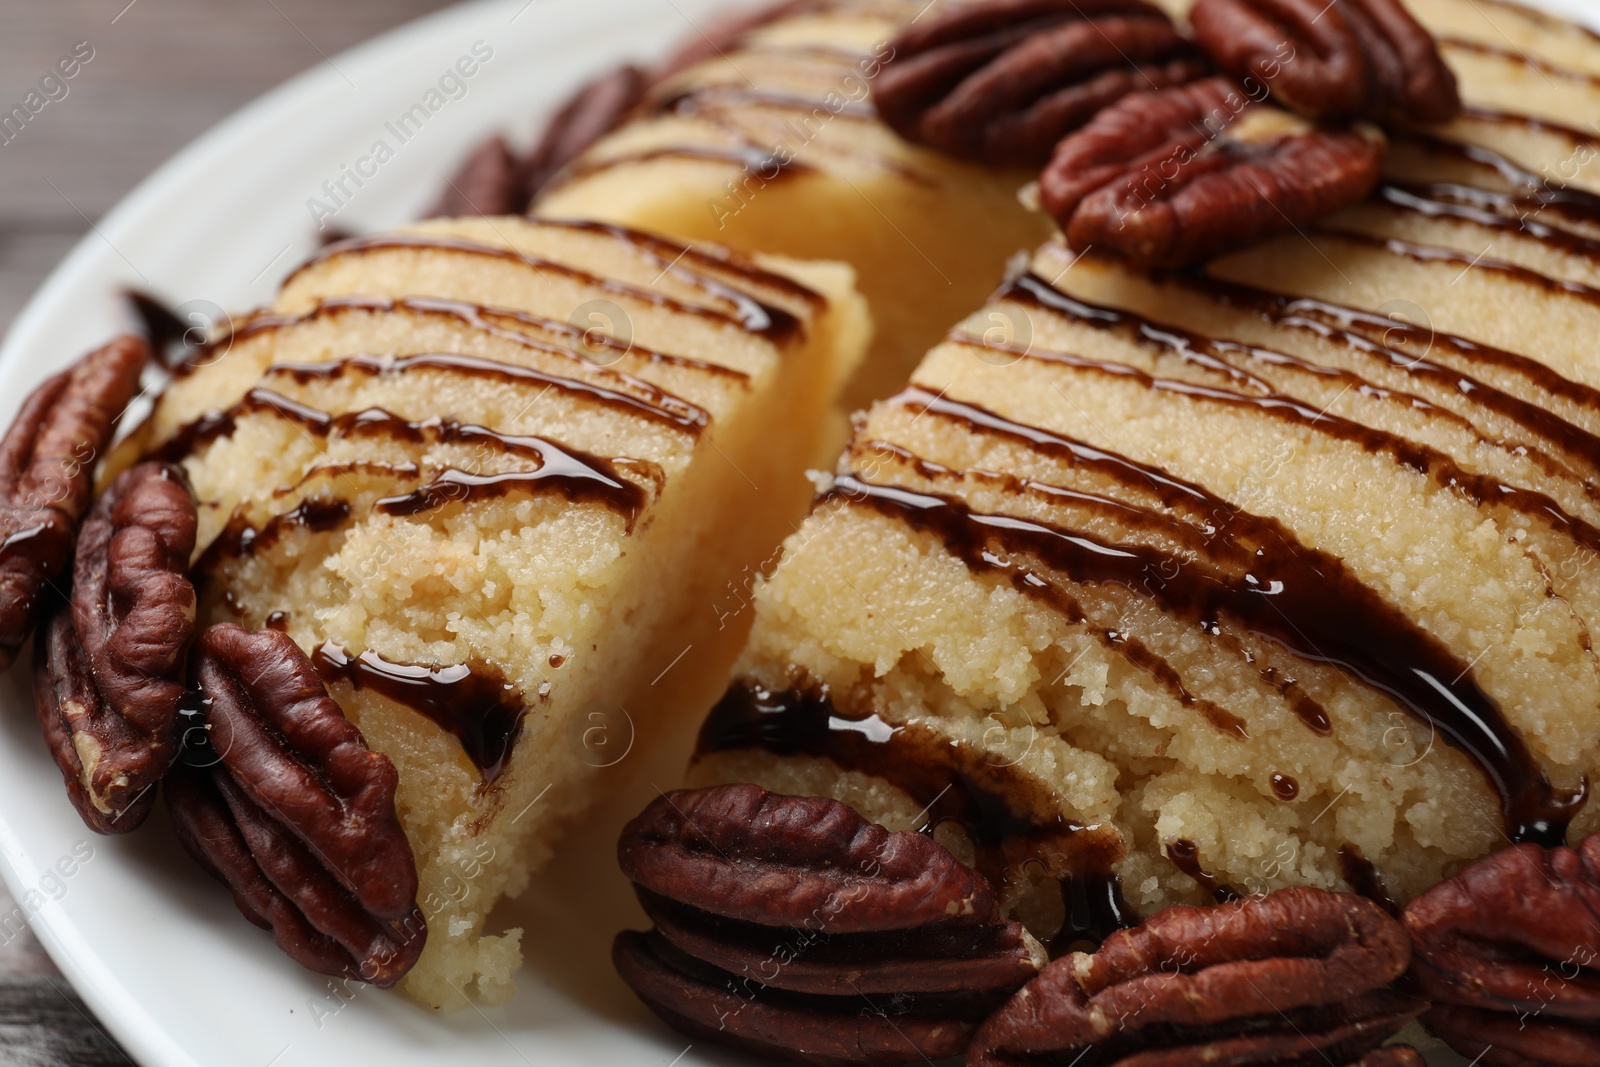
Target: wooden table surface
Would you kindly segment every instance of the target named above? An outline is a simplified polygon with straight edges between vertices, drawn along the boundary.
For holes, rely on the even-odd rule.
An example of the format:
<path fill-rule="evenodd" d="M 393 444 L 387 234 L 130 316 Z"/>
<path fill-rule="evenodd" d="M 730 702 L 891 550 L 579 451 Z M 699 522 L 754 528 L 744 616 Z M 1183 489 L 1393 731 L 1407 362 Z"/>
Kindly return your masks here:
<path fill-rule="evenodd" d="M 260 93 L 365 38 L 445 5 L 440 0 L 108 0 L 7 0 L 0 8 L 0 114 L 18 105 L 56 63 L 86 41 L 93 57 L 43 108 L 36 119 L 0 147 L 0 333 L 6 331 L 22 306 L 79 238 L 145 176 L 178 149 Z M 0 1066 L 55 1067 L 130 1063 L 54 967 L 30 932 L 8 938 L 0 933 Z M 0 887 L 0 916 L 10 915 L 15 904 Z"/>

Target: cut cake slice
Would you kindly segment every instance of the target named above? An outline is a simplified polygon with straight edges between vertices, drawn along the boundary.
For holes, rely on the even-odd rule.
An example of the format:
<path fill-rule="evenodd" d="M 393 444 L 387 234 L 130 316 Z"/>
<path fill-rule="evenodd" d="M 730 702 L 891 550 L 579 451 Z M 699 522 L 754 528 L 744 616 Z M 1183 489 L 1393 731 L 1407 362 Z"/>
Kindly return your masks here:
<path fill-rule="evenodd" d="M 597 721 L 620 747 L 626 723 L 664 713 L 646 698 L 653 677 L 718 621 L 710 607 L 722 585 L 794 528 L 810 492 L 802 472 L 842 439 L 833 399 L 863 350 L 870 327 L 847 266 L 738 258 L 603 225 L 487 219 L 431 223 L 329 247 L 287 279 L 274 306 L 212 344 L 167 393 L 131 448 L 183 462 L 200 502 L 201 621 L 284 628 L 312 657 L 354 723 L 399 769 L 398 811 L 417 857 L 430 940 L 404 990 L 431 1006 L 506 999 L 519 961 L 519 929 L 486 936 L 484 918 L 497 899 L 519 892 L 547 858 L 561 824 L 593 799 L 601 755 L 585 748 Z"/>

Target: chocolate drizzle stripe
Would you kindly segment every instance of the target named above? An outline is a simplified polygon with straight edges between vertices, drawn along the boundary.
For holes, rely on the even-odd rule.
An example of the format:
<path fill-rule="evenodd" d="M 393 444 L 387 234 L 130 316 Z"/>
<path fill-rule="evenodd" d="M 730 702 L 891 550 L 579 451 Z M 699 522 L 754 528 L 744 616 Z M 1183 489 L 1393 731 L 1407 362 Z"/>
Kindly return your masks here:
<path fill-rule="evenodd" d="M 334 642 L 326 642 L 313 653 L 313 663 L 329 686 L 343 682 L 359 690 L 368 689 L 421 714 L 457 738 L 469 759 L 479 770 L 485 787 L 493 784 L 504 771 L 520 734 L 528 706 L 497 669 L 478 663 L 443 666 L 394 663 L 369 650 L 354 656 Z"/>
<path fill-rule="evenodd" d="M 330 361 L 272 364 L 263 373 L 264 378 L 287 376 L 301 383 L 334 380 L 351 373 L 375 377 L 397 375 L 418 371 L 494 379 L 517 384 L 550 388 L 688 432 L 699 431 L 711 423 L 711 414 L 693 403 L 646 384 L 647 393 L 642 397 L 581 380 L 554 375 L 533 368 L 472 356 L 443 353 L 429 353 L 395 357 L 389 356 L 357 355 Z"/>
<path fill-rule="evenodd" d="M 456 503 L 464 503 L 500 497 L 515 491 L 532 492 L 548 487 L 556 489 L 572 500 L 596 499 L 611 503 L 619 498 L 628 497 L 629 503 L 621 506 L 631 528 L 644 504 L 644 492 L 633 483 L 605 476 L 587 464 L 566 454 L 547 454 L 544 465 L 534 471 L 516 471 L 482 474 L 449 467 L 439 471 L 430 482 L 408 493 L 382 498 L 375 503 L 374 511 L 395 516 L 414 516 Z"/>
<path fill-rule="evenodd" d="M 1553 208 L 1573 218 L 1600 225 L 1600 195 L 1581 189 L 1551 183 L 1540 175 L 1518 164 L 1505 155 L 1487 147 L 1417 131 L 1409 131 L 1395 136 L 1417 145 L 1429 154 L 1454 158 L 1495 171 L 1511 188 L 1522 191 L 1516 198 L 1521 201 L 1531 201 L 1543 208 Z"/>
<path fill-rule="evenodd" d="M 616 224 L 589 220 L 541 219 L 540 226 L 602 235 L 626 244 L 645 253 L 658 267 L 669 268 L 674 275 L 704 286 L 733 303 L 744 305 L 755 301 L 752 296 L 695 267 L 740 275 L 753 285 L 780 291 L 792 299 L 805 302 L 815 311 L 825 306 L 826 300 L 821 294 L 790 277 L 761 267 L 749 258 L 731 251 L 721 255 L 683 245 L 654 234 Z M 752 307 L 747 310 L 752 314 L 759 308 Z"/>
<path fill-rule="evenodd" d="M 1250 514 L 1198 486 L 1177 479 L 1163 471 L 1047 431 L 1008 420 L 988 410 L 913 386 L 890 400 L 920 413 L 953 422 L 970 433 L 1000 437 L 1017 442 L 1043 455 L 1068 459 L 1073 466 L 1084 466 L 1116 482 L 1131 494 L 1148 494 L 1154 488 L 1168 513 L 1130 503 L 1122 504 L 1136 518 L 1130 527 L 1172 538 L 1200 559 L 1208 556 L 1247 569 L 1263 545 L 1275 553 L 1297 555 L 1309 552 L 1279 521 Z M 1281 695 L 1304 726 L 1323 737 L 1333 733 L 1328 711 L 1299 686 L 1297 679 L 1283 675 L 1278 667 L 1262 663 L 1230 633 L 1214 626 L 1207 630 L 1213 640 L 1254 669 L 1263 682 Z M 1176 689 L 1158 676 L 1177 700 L 1189 697 L 1181 685 Z M 1189 530 L 1173 519 L 1171 512 L 1189 516 Z M 1112 634 L 1093 630 L 1107 645 L 1117 643 Z M 920 458 L 917 466 L 926 475 L 933 473 Z M 1069 614 L 1070 621 L 1083 622 L 1082 614 Z M 1117 518 L 1109 508 L 1100 513 Z M 1034 490 L 1038 483 L 1028 482 L 1025 487 Z"/>
<path fill-rule="evenodd" d="M 596 290 L 687 316 L 715 319 L 776 342 L 786 341 L 799 331 L 799 319 L 785 310 L 769 306 L 742 293 L 732 304 L 732 311 L 689 303 L 551 260 L 526 255 L 509 248 L 486 245 L 455 237 L 402 234 L 356 238 L 324 247 L 294 271 L 283 284 L 286 289 L 301 273 L 337 257 L 396 251 L 435 251 L 500 259 L 525 266 L 535 271 L 562 274 Z M 736 290 L 710 279 L 701 279 L 699 283 L 710 295 L 719 296 Z"/>
<path fill-rule="evenodd" d="M 829 759 L 839 767 L 878 777 L 903 792 L 924 809 L 926 834 L 947 822 L 963 827 L 976 849 L 978 868 L 998 886 L 1023 863 L 1048 861 L 1070 907 L 1062 933 L 1067 940 L 1102 937 L 1119 927 L 1138 921 L 1121 898 L 1112 869 L 1125 850 L 1118 834 L 1109 828 L 1085 825 L 1067 819 L 1046 786 L 1009 763 L 992 760 L 981 748 L 953 742 L 922 723 L 890 724 L 875 714 L 856 716 L 838 707 L 826 687 L 809 683 L 778 693 L 751 681 L 736 681 L 707 717 L 698 737 L 697 758 L 733 751 L 756 750 Z"/>
<path fill-rule="evenodd" d="M 814 167 L 793 159 L 781 162 L 772 150 L 749 142 L 735 146 L 669 145 L 582 160 L 572 166 L 552 183 L 552 187 L 569 184 L 618 167 L 670 159 L 676 159 L 733 165 L 759 176 L 766 181 L 774 181 L 787 176 L 814 171 Z"/>
<path fill-rule="evenodd" d="M 796 93 L 753 88 L 731 84 L 694 87 L 663 98 L 656 105 L 657 113 L 697 114 L 705 110 L 729 107 L 738 108 L 753 106 L 780 110 L 825 111 L 830 117 L 863 122 L 877 122 L 877 111 L 867 102 L 848 102 L 846 106 L 836 111 L 829 107 L 825 98 Z"/>
<path fill-rule="evenodd" d="M 1549 292 L 1575 297 L 1600 307 L 1600 289 L 1570 280 L 1553 278 L 1528 268 L 1492 258 L 1478 258 L 1456 250 L 1366 234 L 1317 227 L 1310 231 L 1340 241 L 1357 244 L 1423 263 L 1441 263 L 1460 268 L 1478 270 L 1500 275 L 1528 285 L 1542 288 Z"/>
<path fill-rule="evenodd" d="M 1559 843 L 1587 793 L 1558 797 L 1545 772 L 1490 697 L 1478 685 L 1467 663 L 1360 582 L 1336 557 L 1300 546 L 1298 551 L 1260 549 L 1256 567 L 1239 575 L 1205 561 L 1184 560 L 1152 546 L 1114 543 L 1035 520 L 976 512 L 956 498 L 871 483 L 852 475 L 842 475 L 817 505 L 864 507 L 937 538 L 972 570 L 1001 575 L 1026 596 L 1048 597 L 1063 574 L 1078 582 L 1113 583 L 1138 591 L 1153 574 L 1165 581 L 1147 593 L 1166 611 L 1200 626 L 1224 613 L 1308 661 L 1330 664 L 1382 691 L 1478 765 L 1499 797 L 1509 834 L 1518 842 Z M 1017 556 L 1037 558 L 1050 570 L 1043 575 Z"/>
<path fill-rule="evenodd" d="M 1391 206 L 1431 218 L 1444 218 L 1470 222 L 1485 227 L 1517 234 L 1566 253 L 1600 263 L 1600 240 L 1545 224 L 1532 219 L 1486 209 L 1468 200 L 1444 198 L 1430 197 L 1428 187 L 1410 187 L 1403 185 L 1387 184 L 1379 187 L 1376 196 Z M 1504 206 L 1508 212 L 1514 209 L 1508 196 L 1491 202 Z"/>
<path fill-rule="evenodd" d="M 541 438 L 507 434 L 450 420 L 410 421 L 382 409 L 373 408 L 309 422 L 310 427 L 324 436 L 377 436 L 419 444 L 470 444 L 532 459 L 540 465 L 534 470 L 482 476 L 451 468 L 437 470 L 428 486 L 379 501 L 390 514 L 415 515 L 454 502 L 464 503 L 517 491 L 529 492 L 556 491 L 570 501 L 601 504 L 621 514 L 630 530 L 650 497 L 642 487 L 617 475 L 617 467 L 631 468 L 654 483 L 658 494 L 665 478 L 656 464 L 620 457 L 607 460 Z M 274 515 L 257 529 L 241 511 L 234 514 L 221 534 L 205 549 L 193 570 L 207 580 L 226 559 L 247 556 L 271 546 L 294 527 L 324 533 L 340 529 L 354 517 L 348 500 L 311 495 L 292 508 Z M 328 479 L 356 473 L 411 483 L 423 473 L 416 463 L 394 464 L 358 461 L 310 467 L 294 487 L 281 487 L 273 493 L 278 498 L 301 490 L 315 477 Z"/>
<path fill-rule="evenodd" d="M 1072 316 L 1094 325 L 1135 330 L 1141 339 L 1161 347 L 1187 362 L 1221 374 L 1264 395 L 1279 391 L 1271 383 L 1236 366 L 1239 357 L 1269 367 L 1280 367 L 1345 383 L 1344 393 L 1392 404 L 1408 412 L 1426 411 L 1433 419 L 1451 424 L 1482 443 L 1505 452 L 1517 453 L 1551 477 L 1573 483 L 1580 494 L 1595 495 L 1594 486 L 1584 478 L 1600 477 L 1600 438 L 1552 413 L 1422 357 L 1411 357 L 1360 336 L 1336 329 L 1322 322 L 1286 316 L 1272 316 L 1278 326 L 1310 332 L 1355 354 L 1378 361 L 1419 380 L 1440 379 L 1432 383 L 1465 408 L 1484 408 L 1514 421 L 1583 469 L 1581 475 L 1555 461 L 1547 452 L 1523 442 L 1509 442 L 1490 436 L 1467 418 L 1424 397 L 1396 391 L 1354 371 L 1311 361 L 1291 354 L 1232 340 L 1216 339 L 1143 318 L 1136 313 L 1102 307 L 1069 298 Z M 1022 282 L 1029 303 L 1042 301 L 1035 283 Z M 1206 289 L 1197 283 L 1192 290 L 1203 295 Z"/>
<path fill-rule="evenodd" d="M 1235 890 L 1223 884 L 1211 873 L 1205 870 L 1201 862 L 1198 846 L 1192 840 L 1180 839 L 1167 844 L 1165 851 L 1168 858 L 1179 870 L 1193 880 L 1219 904 L 1231 902 L 1240 899 L 1240 894 Z"/>
<path fill-rule="evenodd" d="M 504 380 L 541 384 L 688 432 L 698 428 L 692 413 L 675 413 L 630 396 L 578 381 L 563 379 L 510 365 L 449 355 L 428 355 L 396 359 L 389 357 L 360 357 L 320 364 L 279 364 L 267 369 L 267 377 L 277 373 L 304 381 L 314 377 L 332 377 L 351 369 L 358 373 L 380 374 L 422 368 L 453 374 L 479 374 Z M 328 434 L 340 418 L 351 423 L 361 412 L 335 416 L 291 399 L 275 391 L 257 385 L 229 409 L 208 412 L 176 429 L 170 437 L 150 452 L 152 457 L 176 463 L 214 440 L 233 435 L 238 418 L 254 413 L 267 413 L 293 421 L 318 434 Z"/>
<path fill-rule="evenodd" d="M 566 323 L 523 312 L 443 298 L 421 297 L 391 298 L 350 296 L 327 299 L 303 315 L 283 316 L 264 313 L 253 315 L 227 336 L 201 349 L 185 368 L 191 370 L 216 349 L 263 334 L 285 331 L 323 319 L 349 314 L 385 314 L 397 312 L 452 319 L 465 326 L 532 350 L 597 367 L 594 359 L 577 351 L 578 344 L 615 350 L 619 359 L 630 355 L 649 362 L 747 381 L 750 375 L 735 368 L 688 357 L 664 353 Z M 552 333 L 572 339 L 570 345 L 555 344 L 501 324 L 505 321 L 527 326 L 542 333 Z M 607 367 L 607 372 L 636 387 L 655 388 L 642 379 Z"/>
<path fill-rule="evenodd" d="M 1462 51 L 1495 58 L 1550 76 L 1586 83 L 1593 88 L 1600 89 L 1600 76 L 1536 60 L 1524 52 L 1513 48 L 1503 47 L 1453 35 L 1437 36 L 1436 41 L 1447 51 Z"/>
<path fill-rule="evenodd" d="M 1026 348 L 998 344 L 958 334 L 950 340 L 970 347 L 1003 351 L 1037 361 L 1057 364 L 1078 372 L 1103 375 L 1129 381 L 1148 390 L 1247 409 L 1339 439 L 1357 443 L 1367 451 L 1387 453 L 1396 462 L 1426 476 L 1437 485 L 1460 492 L 1479 505 L 1500 505 L 1539 521 L 1585 547 L 1600 552 L 1600 529 L 1575 517 L 1547 495 L 1464 470 L 1442 452 L 1400 436 L 1336 416 L 1280 394 L 1246 395 L 1219 388 L 1155 377 L 1131 366 L 1046 349 L 1036 344 Z M 1038 303 L 1061 315 L 1102 328 L 1122 326 L 1136 331 L 1142 339 L 1168 347 L 1177 332 L 1163 326 L 1146 332 L 1139 316 L 1083 303 L 1058 292 L 1036 275 L 1023 275 L 1000 294 L 1004 298 Z"/>
<path fill-rule="evenodd" d="M 1520 128 L 1527 132 L 1551 134 L 1589 145 L 1600 145 L 1600 135 L 1552 120 L 1485 107 L 1468 105 L 1462 108 L 1461 117 L 1487 124 Z"/>
<path fill-rule="evenodd" d="M 1160 512 L 1125 501 L 1013 475 L 979 469 L 957 470 L 928 460 L 888 441 L 870 440 L 853 445 L 855 452 L 876 451 L 911 466 L 921 478 L 934 482 L 960 482 L 968 478 L 998 484 L 1007 492 L 1028 495 L 1055 505 L 1079 509 L 1148 534 L 1169 538 L 1197 555 L 1216 548 L 1215 528 L 1186 524 Z M 1082 624 L 1096 641 L 1147 674 L 1179 703 L 1198 712 L 1216 730 L 1241 741 L 1249 736 L 1246 722 L 1211 700 L 1193 695 L 1176 670 L 1162 657 L 1122 630 L 1093 624 L 1082 604 L 1063 590 L 1057 590 L 1057 606 L 1072 623 Z M 951 419 L 963 406 L 912 387 L 891 400 L 924 414 Z M 1248 566 L 1248 558 L 1240 557 L 1235 562 Z"/>
<path fill-rule="evenodd" d="M 1209 277 L 1191 277 L 1184 283 L 1222 303 L 1250 309 L 1279 322 L 1324 322 L 1340 330 L 1346 336 L 1361 336 L 1348 332 L 1359 325 L 1383 336 L 1403 337 L 1408 346 L 1414 344 L 1420 349 L 1451 351 L 1466 361 L 1480 363 L 1516 376 L 1532 388 L 1600 416 L 1600 391 L 1567 378 L 1541 362 L 1519 354 L 1452 335 L 1441 333 L 1375 312 L 1325 300 L 1277 293 L 1243 284 Z M 1409 356 L 1395 348 L 1383 348 L 1401 362 L 1431 371 L 1436 365 L 1441 373 L 1454 373 L 1450 367 L 1429 359 Z M 1523 405 L 1527 410 L 1521 417 L 1538 421 L 1531 413 L 1543 410 L 1536 405 Z M 1552 436 L 1558 439 L 1569 422 L 1559 419 Z M 1469 391 L 1482 384 L 1475 379 L 1470 379 Z"/>

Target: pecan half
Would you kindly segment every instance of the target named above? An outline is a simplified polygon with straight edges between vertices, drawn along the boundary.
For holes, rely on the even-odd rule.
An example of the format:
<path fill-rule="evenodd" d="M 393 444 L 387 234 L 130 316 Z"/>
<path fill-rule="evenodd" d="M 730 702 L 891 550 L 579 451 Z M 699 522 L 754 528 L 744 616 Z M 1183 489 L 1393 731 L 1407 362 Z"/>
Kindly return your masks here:
<path fill-rule="evenodd" d="M 1205 1063 L 1248 1065 L 1350 1063 L 1376 1047 L 1422 1011 L 1424 1003 L 1384 988 L 1406 970 L 1411 955 L 1403 928 L 1373 904 L 1353 895 L 1298 888 L 1209 908 L 1173 907 L 1133 929 L 1112 934 L 1094 955 L 1074 953 L 1056 960 L 983 1025 L 969 1052 L 968 1067 L 1012 1067 L 1077 1063 L 1158 1067 Z"/>
<path fill-rule="evenodd" d="M 926 835 L 894 833 L 868 822 L 848 806 L 828 798 L 780 796 L 745 784 L 670 793 L 658 799 L 626 827 L 619 844 L 619 863 L 625 876 L 653 893 L 733 919 L 778 927 L 799 926 L 816 915 L 838 934 L 912 929 L 945 922 L 984 924 L 998 919 L 998 903 L 986 880 Z"/>
<path fill-rule="evenodd" d="M 1198 0 L 1189 15 L 1195 36 L 1221 68 L 1237 77 L 1260 79 L 1278 101 L 1308 117 L 1334 119 L 1377 117 L 1390 108 L 1417 122 L 1440 123 L 1456 117 L 1461 106 L 1456 80 L 1430 35 L 1397 0 Z"/>
<path fill-rule="evenodd" d="M 75 366 L 50 378 L 29 395 L 0 444 L 0 669 L 11 663 L 43 614 L 42 587 L 61 574 L 69 558 L 77 524 L 90 500 L 94 468 L 109 443 L 118 417 L 137 392 L 139 376 L 149 357 L 148 347 L 136 337 L 124 336 L 82 358 Z"/>
<path fill-rule="evenodd" d="M 524 203 L 531 202 L 552 179 L 596 142 L 619 126 L 644 97 L 650 78 L 640 67 L 627 65 L 606 73 L 581 87 L 553 117 L 535 148 L 522 165 L 524 180 L 522 192 Z"/>
<path fill-rule="evenodd" d="M 904 137 L 956 156 L 999 166 L 1043 164 L 1060 139 L 1127 94 L 1188 83 L 1211 72 L 1207 61 L 1158 8 L 1141 0 L 994 0 L 956 7 L 941 15 L 914 22 L 891 43 L 891 56 L 873 81 L 873 99 L 882 119 Z"/>
<path fill-rule="evenodd" d="M 204 712 L 220 762 L 208 770 L 180 764 L 169 779 L 167 795 L 178 837 L 197 861 L 231 887 L 240 910 L 254 922 L 271 927 L 278 945 L 299 962 L 319 972 L 358 978 L 386 988 L 405 976 L 422 951 L 427 927 L 416 901 L 418 883 L 414 858 L 395 811 L 396 774 L 388 758 L 372 751 L 327 692 L 310 661 L 288 636 L 270 629 L 252 633 L 225 623 L 207 628 L 197 643 L 192 673 L 205 697 Z"/>
<path fill-rule="evenodd" d="M 524 165 L 513 152 L 503 136 L 495 134 L 480 143 L 447 181 L 437 200 L 422 214 L 422 218 L 493 216 L 519 214 L 526 209 L 529 196 Z"/>
<path fill-rule="evenodd" d="M 181 469 L 152 461 L 125 471 L 97 501 L 83 523 L 78 540 L 71 605 L 54 616 L 37 648 L 35 677 L 36 705 L 44 736 L 65 778 L 70 799 L 90 827 L 102 833 L 127 832 L 142 822 L 154 799 L 153 788 L 173 760 L 176 718 L 184 690 L 182 672 L 193 631 L 196 594 L 186 575 L 196 535 L 196 503 Z"/>
<path fill-rule="evenodd" d="M 1133 94 L 1061 142 L 1040 180 L 1040 199 L 1075 248 L 1112 251 L 1143 267 L 1173 269 L 1187 267 L 1320 218 L 1365 197 L 1380 179 L 1384 148 L 1355 132 L 1317 130 L 1281 133 L 1269 122 L 1236 121 L 1253 107 L 1251 101 L 1225 79 L 1211 79 L 1162 92 Z M 1251 127 L 1273 130 L 1265 140 L 1244 140 Z"/>
<path fill-rule="evenodd" d="M 1011 993 L 1037 974 L 1044 960 L 1020 926 L 1014 923 L 954 924 L 881 934 L 836 935 L 820 922 L 781 928 L 740 922 L 673 902 L 640 888 L 637 893 L 648 916 L 662 935 L 681 951 L 733 974 L 748 976 L 774 988 L 829 995 L 933 993 L 960 991 Z"/>
<path fill-rule="evenodd" d="M 1425 1022 L 1436 1034 L 1465 1056 L 1482 1056 L 1482 1064 L 1591 1064 L 1600 1062 L 1600 835 L 1592 835 L 1576 848 L 1545 849 L 1530 844 L 1511 847 L 1482 859 L 1412 901 L 1402 916 L 1416 949 L 1413 975 L 1420 991 L 1437 1003 Z"/>
<path fill-rule="evenodd" d="M 623 931 L 613 943 L 613 964 L 619 975 L 663 1021 L 688 1035 L 768 1057 L 823 1067 L 919 1063 L 960 1055 L 992 1004 L 970 1003 L 968 998 L 850 997 L 814 997 L 773 989 L 712 969 L 679 951 L 658 932 Z"/>
<path fill-rule="evenodd" d="M 656 930 L 619 935 L 613 950 L 618 972 L 660 1018 L 687 1032 L 772 1056 L 824 1064 L 902 1063 L 959 1054 L 988 1012 L 1040 971 L 1045 950 L 1017 924 L 1000 919 L 995 895 L 983 877 L 922 834 L 891 833 L 830 798 L 777 796 L 752 785 L 733 785 L 664 795 L 628 826 L 619 845 L 619 858 Z"/>

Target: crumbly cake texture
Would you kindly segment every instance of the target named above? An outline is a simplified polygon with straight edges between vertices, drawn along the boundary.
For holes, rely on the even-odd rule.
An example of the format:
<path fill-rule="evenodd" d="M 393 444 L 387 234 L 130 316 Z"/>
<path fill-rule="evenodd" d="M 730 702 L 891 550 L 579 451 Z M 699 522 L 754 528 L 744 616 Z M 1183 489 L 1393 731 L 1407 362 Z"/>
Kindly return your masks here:
<path fill-rule="evenodd" d="M 425 1005 L 463 1007 L 467 996 L 498 1003 L 511 995 L 522 930 L 485 934 L 484 919 L 497 899 L 520 891 L 548 857 L 561 826 L 590 802 L 599 758 L 584 746 L 591 712 L 621 736 L 619 709 L 642 722 L 655 713 L 649 683 L 716 618 L 710 607 L 725 582 L 795 527 L 810 493 L 802 471 L 838 447 L 843 424 L 831 404 L 862 353 L 871 326 L 846 265 L 732 258 L 610 228 L 488 219 L 429 223 L 328 249 L 286 281 L 273 308 L 246 322 L 169 390 L 131 448 L 180 457 L 200 500 L 200 621 L 282 626 L 309 653 L 330 646 L 400 665 L 468 666 L 488 687 L 461 702 L 439 685 L 427 691 L 482 729 L 465 744 L 413 708 L 330 673 L 332 695 L 399 772 L 398 810 L 418 861 L 429 942 L 403 989 Z M 514 749 L 497 776 L 473 763 L 491 762 L 500 700 L 527 708 Z"/>
<path fill-rule="evenodd" d="M 707 724 L 691 782 L 753 781 L 777 792 L 833 795 L 894 830 L 928 826 L 959 854 L 982 862 L 996 841 L 977 844 L 923 775 L 913 787 L 896 778 L 932 751 L 978 799 L 1009 796 L 1033 835 L 999 824 L 1007 909 L 1043 938 L 1058 933 L 1065 909 L 1058 879 L 1081 877 L 1110 846 L 1123 893 L 1138 912 L 1212 899 L 1214 884 L 1246 893 L 1299 884 L 1383 892 L 1402 902 L 1504 843 L 1514 828 L 1489 774 L 1445 733 L 1351 670 L 1310 654 L 1289 630 L 1187 611 L 1186 579 L 1244 544 L 1239 517 L 1267 520 L 1288 534 L 1295 558 L 1317 555 L 1463 666 L 1454 683 L 1477 687 L 1550 779 L 1549 799 L 1579 790 L 1600 768 L 1600 678 L 1592 645 L 1600 585 L 1595 559 L 1600 418 L 1600 244 L 1600 169 L 1571 116 L 1599 113 L 1600 39 L 1512 5 L 1410 0 L 1459 74 L 1469 113 L 1426 137 L 1394 134 L 1388 183 L 1371 201 L 1304 232 L 1215 262 L 1203 276 L 1154 279 L 1052 242 L 1034 254 L 1030 269 L 926 356 L 908 388 L 862 416 L 833 481 L 757 596 L 757 622 L 728 699 Z M 1149 549 L 1161 561 L 1133 582 L 1096 580 L 1087 556 L 1048 555 L 1015 531 L 1028 523 L 1119 548 Z M 956 543 L 934 498 L 986 519 L 974 540 Z M 1600 826 L 1600 806 L 1590 801 L 1571 824 L 1572 840 Z M 1578 195 L 1538 195 L 1541 179 Z M 894 746 L 922 754 L 895 767 Z"/>
<path fill-rule="evenodd" d="M 926 7 L 925 0 L 820 0 L 791 6 L 792 12 L 748 33 L 714 59 L 676 75 L 654 90 L 638 117 L 585 153 L 533 206 L 539 216 L 602 218 L 682 238 L 804 258 L 842 259 L 854 265 L 878 327 L 873 350 L 846 394 L 847 407 L 860 407 L 895 390 L 948 325 L 987 299 L 1010 256 L 1039 244 L 1048 234 L 1048 220 L 1021 207 L 1016 195 L 1035 176 L 1026 170 L 1000 171 L 955 160 L 902 140 L 875 117 L 867 83 L 888 53 L 888 42 Z"/>

